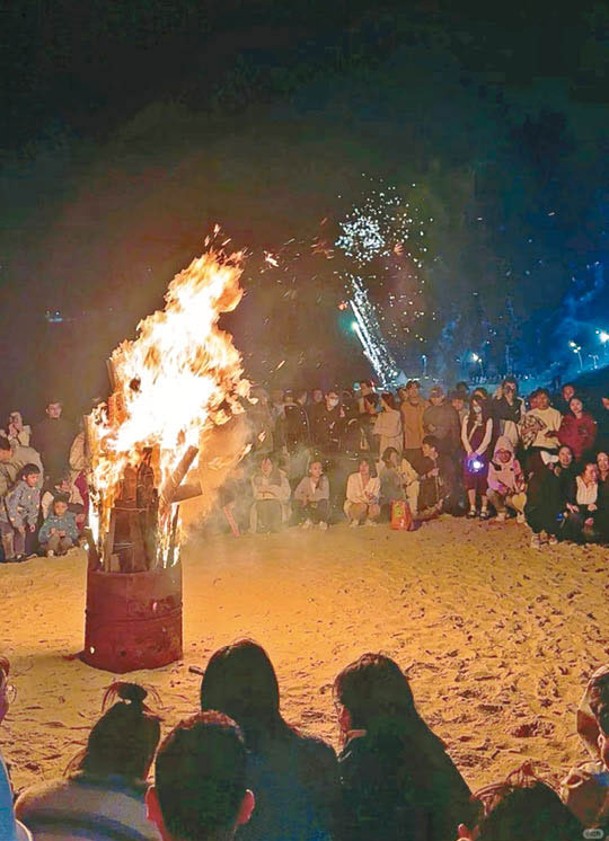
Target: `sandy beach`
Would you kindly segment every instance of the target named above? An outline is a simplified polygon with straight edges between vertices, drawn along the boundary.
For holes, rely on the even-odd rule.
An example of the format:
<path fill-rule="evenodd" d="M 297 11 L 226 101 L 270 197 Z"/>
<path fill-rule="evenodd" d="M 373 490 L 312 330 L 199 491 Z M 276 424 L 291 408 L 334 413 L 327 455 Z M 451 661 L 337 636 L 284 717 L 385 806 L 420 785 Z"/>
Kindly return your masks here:
<path fill-rule="evenodd" d="M 156 671 L 132 673 L 132 678 L 157 689 L 166 729 L 198 706 L 200 677 L 188 671 L 191 664 L 204 667 L 212 650 L 240 636 L 251 636 L 266 647 L 278 671 L 284 715 L 293 723 L 338 744 L 331 690 L 334 674 L 363 651 L 382 650 L 407 668 L 419 709 L 443 739 L 469 784 L 475 788 L 502 776 L 529 757 L 554 781 L 585 755 L 575 732 L 575 710 L 588 675 L 609 658 L 607 549 L 563 545 L 537 552 L 528 547 L 528 531 L 514 522 L 503 525 L 442 518 L 411 533 L 392 532 L 387 526 L 354 530 L 340 524 L 326 532 L 291 529 L 281 535 L 192 538 L 184 549 L 184 661 Z M 74 657 L 83 646 L 86 557 L 81 550 L 61 559 L 36 559 L 20 565 L 0 565 L 0 650 L 9 656 L 18 696 L 0 731 L 0 745 L 11 766 L 16 789 L 61 774 L 99 714 L 103 691 L 113 676 L 86 666 Z"/>

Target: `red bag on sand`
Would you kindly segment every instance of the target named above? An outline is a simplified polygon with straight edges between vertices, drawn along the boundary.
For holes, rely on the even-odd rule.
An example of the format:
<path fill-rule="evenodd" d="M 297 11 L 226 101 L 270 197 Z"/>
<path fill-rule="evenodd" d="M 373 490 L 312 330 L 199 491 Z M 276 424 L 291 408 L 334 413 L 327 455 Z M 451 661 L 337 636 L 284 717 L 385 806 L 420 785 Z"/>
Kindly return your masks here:
<path fill-rule="evenodd" d="M 395 530 L 410 530 L 413 522 L 412 514 L 408 503 L 405 501 L 396 500 L 391 503 L 390 514 L 390 527 Z"/>

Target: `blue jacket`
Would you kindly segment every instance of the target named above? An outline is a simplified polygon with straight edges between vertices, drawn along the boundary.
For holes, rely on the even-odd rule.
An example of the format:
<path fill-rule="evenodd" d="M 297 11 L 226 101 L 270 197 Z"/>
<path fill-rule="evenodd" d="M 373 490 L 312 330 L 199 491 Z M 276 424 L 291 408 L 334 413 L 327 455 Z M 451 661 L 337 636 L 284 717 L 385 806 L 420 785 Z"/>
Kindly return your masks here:
<path fill-rule="evenodd" d="M 4 498 L 2 508 L 0 512 L 0 521 L 9 522 L 15 528 L 20 528 L 26 525 L 36 525 L 38 517 L 40 501 L 40 489 L 37 487 L 31 488 L 22 478 Z"/>
<path fill-rule="evenodd" d="M 47 543 L 51 535 L 50 533 L 52 529 L 65 532 L 66 537 L 70 538 L 75 544 L 78 538 L 78 527 L 77 529 L 75 514 L 69 511 L 60 517 L 52 513 L 46 519 L 39 532 L 38 539 L 41 544 Z"/>

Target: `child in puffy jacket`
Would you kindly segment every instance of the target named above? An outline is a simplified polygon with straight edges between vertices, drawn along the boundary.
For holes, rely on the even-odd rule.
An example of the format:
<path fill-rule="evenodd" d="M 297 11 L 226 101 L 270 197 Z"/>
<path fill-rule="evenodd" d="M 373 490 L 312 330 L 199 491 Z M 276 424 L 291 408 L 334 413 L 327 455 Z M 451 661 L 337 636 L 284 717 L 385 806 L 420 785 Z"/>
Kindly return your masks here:
<path fill-rule="evenodd" d="M 74 513 L 68 511 L 69 500 L 67 496 L 58 495 L 53 502 L 53 511 L 44 522 L 39 532 L 39 544 L 48 558 L 57 555 L 65 555 L 69 549 L 76 545 L 78 538 L 78 529 Z"/>

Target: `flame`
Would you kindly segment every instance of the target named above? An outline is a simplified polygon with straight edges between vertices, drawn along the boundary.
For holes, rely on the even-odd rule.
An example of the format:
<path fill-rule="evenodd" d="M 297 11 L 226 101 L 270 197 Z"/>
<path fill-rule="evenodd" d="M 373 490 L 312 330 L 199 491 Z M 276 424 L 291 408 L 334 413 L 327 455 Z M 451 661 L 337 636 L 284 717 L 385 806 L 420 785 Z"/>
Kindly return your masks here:
<path fill-rule="evenodd" d="M 243 411 L 240 400 L 249 395 L 249 382 L 243 378 L 242 360 L 229 334 L 218 328 L 219 315 L 235 309 L 244 294 L 239 282 L 242 271 L 243 252 L 227 255 L 210 249 L 172 279 L 165 296 L 165 307 L 139 322 L 136 340 L 125 341 L 114 350 L 109 363 L 114 391 L 108 403 L 99 405 L 88 419 L 88 437 L 91 454 L 93 495 L 95 502 L 91 524 L 98 547 L 110 527 L 111 510 L 120 492 L 125 470 L 128 466 L 137 467 L 146 453 L 152 451 L 151 465 L 154 471 L 156 488 L 161 488 L 174 474 L 210 431 Z M 170 513 L 162 511 L 159 526 L 162 545 L 166 546 L 170 527 Z"/>

